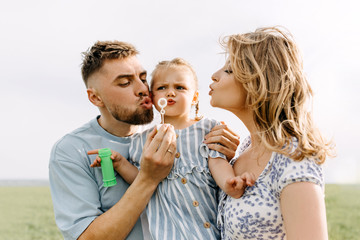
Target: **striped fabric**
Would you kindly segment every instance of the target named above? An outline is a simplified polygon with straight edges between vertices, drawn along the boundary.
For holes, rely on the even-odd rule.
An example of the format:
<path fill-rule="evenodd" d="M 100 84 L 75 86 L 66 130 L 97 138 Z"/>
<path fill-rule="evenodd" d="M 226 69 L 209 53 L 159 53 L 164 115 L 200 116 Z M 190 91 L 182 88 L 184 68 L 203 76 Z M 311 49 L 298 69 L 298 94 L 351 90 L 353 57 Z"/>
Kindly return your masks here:
<path fill-rule="evenodd" d="M 219 239 L 220 235 L 219 231 L 216 227 L 216 223 L 218 196 L 218 188 L 209 171 L 207 160 L 207 156 L 225 158 L 225 156 L 215 151 L 209 150 L 206 145 L 202 143 L 205 135 L 218 123 L 214 120 L 205 118 L 185 129 L 176 130 L 177 135 L 177 151 L 173 168 L 167 178 L 162 181 L 148 204 L 147 211 L 151 235 L 153 239 Z M 146 136 L 152 129 L 139 134 L 134 135 L 132 143 L 130 147 L 130 158 L 133 164 L 139 168 L 139 163 L 143 146 L 146 140 Z"/>

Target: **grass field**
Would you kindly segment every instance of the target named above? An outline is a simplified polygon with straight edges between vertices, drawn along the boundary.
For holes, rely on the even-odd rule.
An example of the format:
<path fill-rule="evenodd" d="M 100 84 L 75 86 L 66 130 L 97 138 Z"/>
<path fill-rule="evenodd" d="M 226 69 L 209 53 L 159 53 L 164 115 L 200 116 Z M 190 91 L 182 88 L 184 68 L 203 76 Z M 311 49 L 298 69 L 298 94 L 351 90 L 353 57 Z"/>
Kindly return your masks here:
<path fill-rule="evenodd" d="M 0 187 L 0 240 L 58 240 L 63 239 L 55 224 L 49 187 Z M 326 185 L 326 198 L 327 214 L 329 233 L 329 239 L 334 240 L 360 240 L 360 185 Z"/>
<path fill-rule="evenodd" d="M 360 185 L 326 185 L 326 196 L 325 198 L 327 211 L 327 215 L 329 238 L 331 240 L 360 240 Z"/>

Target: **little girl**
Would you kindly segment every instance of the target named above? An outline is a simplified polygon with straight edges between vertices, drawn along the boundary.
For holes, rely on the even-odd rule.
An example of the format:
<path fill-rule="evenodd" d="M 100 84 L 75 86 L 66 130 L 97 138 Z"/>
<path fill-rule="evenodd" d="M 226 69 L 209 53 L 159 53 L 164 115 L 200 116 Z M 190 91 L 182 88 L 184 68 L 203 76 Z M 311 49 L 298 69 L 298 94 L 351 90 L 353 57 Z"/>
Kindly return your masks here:
<path fill-rule="evenodd" d="M 250 174 L 246 173 L 241 176 L 235 176 L 232 167 L 227 161 L 224 155 L 218 152 L 211 150 L 203 143 L 204 137 L 219 122 L 206 118 L 198 118 L 198 81 L 194 70 L 187 62 L 179 58 L 175 58 L 171 61 L 163 61 L 158 64 L 153 72 L 150 86 L 154 105 L 159 112 L 161 110 L 157 103 L 160 98 L 164 98 L 168 101 L 165 108 L 164 121 L 168 124 L 173 125 L 177 134 L 177 151 L 175 155 L 174 165 L 169 175 L 159 185 L 147 207 L 147 212 L 152 239 L 219 239 L 220 235 L 216 225 L 218 198 L 218 186 L 229 195 L 238 198 L 243 194 L 245 186 L 254 184 L 254 177 Z M 119 154 L 113 151 L 114 168 L 128 183 L 132 183 L 136 176 L 140 167 L 141 151 L 148 135 L 153 130 L 150 129 L 142 133 L 134 135 L 129 151 L 130 161 L 133 165 Z M 191 119 L 191 106 L 196 106 L 196 118 Z M 100 166 L 98 156 L 91 166 Z"/>

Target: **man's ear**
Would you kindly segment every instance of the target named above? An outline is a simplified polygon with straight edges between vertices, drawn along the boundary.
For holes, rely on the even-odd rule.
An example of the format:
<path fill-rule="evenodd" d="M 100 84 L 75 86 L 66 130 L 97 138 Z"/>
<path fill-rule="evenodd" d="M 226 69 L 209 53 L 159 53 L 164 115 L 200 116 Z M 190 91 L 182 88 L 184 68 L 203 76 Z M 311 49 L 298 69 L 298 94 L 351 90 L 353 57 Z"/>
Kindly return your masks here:
<path fill-rule="evenodd" d="M 98 107 L 103 107 L 104 105 L 104 104 L 101 98 L 98 94 L 96 90 L 93 88 L 91 87 L 87 89 L 88 98 L 90 102 L 94 105 Z"/>
<path fill-rule="evenodd" d="M 192 101 L 192 105 L 196 105 L 197 104 L 199 99 L 198 100 L 199 96 L 199 92 L 197 91 L 195 91 L 194 96 Z"/>

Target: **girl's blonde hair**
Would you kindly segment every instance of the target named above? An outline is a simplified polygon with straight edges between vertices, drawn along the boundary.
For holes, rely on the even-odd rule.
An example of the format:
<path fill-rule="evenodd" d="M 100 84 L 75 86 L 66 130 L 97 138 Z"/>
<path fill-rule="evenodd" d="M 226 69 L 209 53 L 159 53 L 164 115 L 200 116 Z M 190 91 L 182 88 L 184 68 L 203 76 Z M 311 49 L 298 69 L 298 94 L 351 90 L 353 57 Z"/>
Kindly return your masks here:
<path fill-rule="evenodd" d="M 194 81 L 195 90 L 198 90 L 198 79 L 195 71 L 191 65 L 188 62 L 181 58 L 175 58 L 170 61 L 165 60 L 158 63 L 153 71 L 151 75 L 150 88 L 152 90 L 154 83 L 154 78 L 155 80 L 160 71 L 163 71 L 167 69 L 172 68 L 184 67 L 188 69 L 192 73 Z M 199 114 L 199 101 L 198 101 L 195 106 L 195 120 L 199 120 L 202 118 Z"/>
<path fill-rule="evenodd" d="M 154 82 L 154 80 L 159 72 L 165 70 L 169 68 L 184 67 L 188 69 L 193 74 L 195 86 L 196 90 L 198 90 L 198 79 L 195 71 L 191 65 L 188 62 L 181 58 L 175 58 L 170 61 L 167 60 L 159 62 L 155 67 L 151 75 L 152 79 L 151 77 L 150 85 L 151 89 L 152 89 Z"/>
<path fill-rule="evenodd" d="M 253 116 L 258 132 L 258 136 L 268 149 L 284 154 L 299 161 L 305 158 L 312 158 L 317 159 L 318 163 L 323 163 L 327 155 L 332 156 L 333 145 L 324 139 L 312 120 L 312 114 L 307 108 L 307 101 L 311 99 L 313 93 L 304 73 L 302 58 L 298 48 L 291 34 L 287 31 L 281 30 L 277 27 L 260 28 L 253 32 L 228 36 L 223 39 L 222 44 L 229 55 L 230 66 L 236 80 L 242 83 L 247 93 L 246 103 L 253 112 Z"/>

